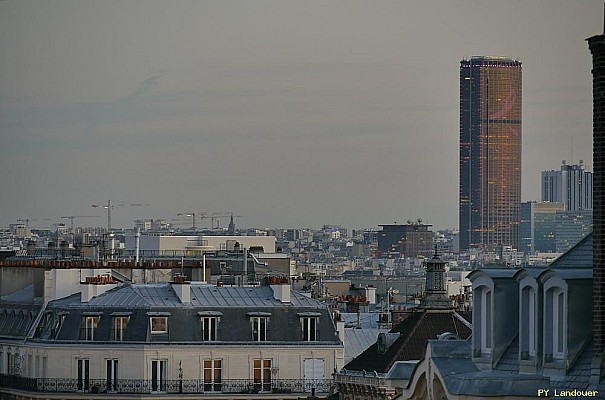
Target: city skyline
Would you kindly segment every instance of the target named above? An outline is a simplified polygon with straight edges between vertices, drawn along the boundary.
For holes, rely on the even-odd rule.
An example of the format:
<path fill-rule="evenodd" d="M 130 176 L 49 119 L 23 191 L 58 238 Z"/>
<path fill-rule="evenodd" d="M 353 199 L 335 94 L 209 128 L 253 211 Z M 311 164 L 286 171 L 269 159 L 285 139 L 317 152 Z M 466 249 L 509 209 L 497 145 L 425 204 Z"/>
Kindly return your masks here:
<path fill-rule="evenodd" d="M 540 199 L 539 171 L 556 167 L 563 158 L 570 163 L 582 158 L 591 169 L 591 97 L 590 58 L 585 54 L 584 39 L 602 27 L 601 2 L 476 2 L 298 3 L 264 1 L 248 3 L 173 2 L 169 4 L 140 2 L 108 3 L 58 1 L 41 3 L 0 1 L 0 48 L 5 57 L 0 66 L 0 130 L 3 136 L 0 227 L 22 218 L 37 219 L 97 213 L 90 205 L 107 202 L 150 203 L 149 207 L 121 208 L 112 215 L 117 227 L 131 227 L 138 218 L 170 218 L 185 212 L 219 211 L 239 213 L 238 226 L 307 227 L 333 223 L 362 228 L 419 218 L 439 229 L 458 226 L 458 60 L 480 54 L 517 56 L 524 66 L 522 201 Z M 103 226 L 103 213 L 93 224 Z"/>

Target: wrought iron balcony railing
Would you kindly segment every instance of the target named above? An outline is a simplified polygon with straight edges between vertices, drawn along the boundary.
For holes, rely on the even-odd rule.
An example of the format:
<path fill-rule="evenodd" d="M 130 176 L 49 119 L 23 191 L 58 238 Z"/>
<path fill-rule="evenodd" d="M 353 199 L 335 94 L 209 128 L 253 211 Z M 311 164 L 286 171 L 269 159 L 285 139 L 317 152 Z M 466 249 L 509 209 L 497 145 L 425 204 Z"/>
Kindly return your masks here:
<path fill-rule="evenodd" d="M 183 393 L 188 394 L 217 393 L 231 394 L 280 393 L 284 394 L 291 393 L 328 393 L 334 381 L 327 379 L 276 379 L 261 382 L 250 379 L 226 379 L 210 383 L 200 379 L 155 380 L 121 379 L 116 380 L 98 379 L 83 380 L 64 378 L 29 378 L 13 375 L 0 374 L 0 388 L 3 387 L 33 392 L 62 393 L 89 393 L 93 395 L 97 393 L 112 394 L 139 394 L 154 393 L 177 394 Z"/>

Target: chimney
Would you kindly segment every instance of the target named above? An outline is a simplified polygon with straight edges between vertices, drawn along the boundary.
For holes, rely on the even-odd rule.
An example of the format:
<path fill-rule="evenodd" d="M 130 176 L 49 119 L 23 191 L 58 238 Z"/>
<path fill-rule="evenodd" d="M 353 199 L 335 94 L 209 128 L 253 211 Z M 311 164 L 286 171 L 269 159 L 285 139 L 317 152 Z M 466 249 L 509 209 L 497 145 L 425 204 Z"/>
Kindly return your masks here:
<path fill-rule="evenodd" d="M 274 298 L 284 303 L 291 303 L 291 285 L 287 277 L 267 277 L 266 281 L 272 289 L 274 294 Z"/>
<path fill-rule="evenodd" d="M 334 319 L 338 335 L 340 340 L 343 344 L 344 346 L 345 340 L 345 322 L 340 313 L 336 313 L 335 315 L 334 313 Z"/>
<path fill-rule="evenodd" d="M 592 55 L 593 98 L 593 243 L 593 355 L 590 383 L 597 384 L 602 380 L 605 370 L 605 99 L 602 95 L 605 91 L 605 35 L 597 35 L 587 39 L 589 48 Z"/>
<path fill-rule="evenodd" d="M 172 282 L 171 281 L 171 286 L 181 302 L 181 303 L 186 304 L 190 304 L 191 301 L 190 282 L 186 281 L 186 277 L 180 274 L 176 274 Z"/>
<path fill-rule="evenodd" d="M 117 286 L 117 283 L 113 279 L 113 277 L 109 274 L 104 274 L 106 275 L 88 276 L 86 277 L 84 282 L 81 282 L 81 302 L 89 302 L 93 298 L 100 295 L 113 288 Z"/>

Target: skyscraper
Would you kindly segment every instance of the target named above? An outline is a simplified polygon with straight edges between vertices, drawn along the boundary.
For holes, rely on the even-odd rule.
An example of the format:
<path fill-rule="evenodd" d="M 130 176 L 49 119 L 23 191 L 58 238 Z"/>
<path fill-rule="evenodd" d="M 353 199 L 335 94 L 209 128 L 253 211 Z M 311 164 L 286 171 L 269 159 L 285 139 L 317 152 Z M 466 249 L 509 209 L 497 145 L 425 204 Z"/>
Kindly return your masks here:
<path fill-rule="evenodd" d="M 499 245 L 518 246 L 519 234 L 521 191 L 521 105 L 522 74 L 521 62 L 506 57 L 479 56 L 460 61 L 460 157 L 459 206 L 460 250 L 465 251 L 472 247 L 492 249 Z"/>
<path fill-rule="evenodd" d="M 582 161 L 576 165 L 567 165 L 564 160 L 560 170 L 541 171 L 541 200 L 544 202 L 559 202 L 565 204 L 565 210 L 579 212 L 588 211 L 593 209 L 592 192 L 592 173 L 586 170 Z"/>

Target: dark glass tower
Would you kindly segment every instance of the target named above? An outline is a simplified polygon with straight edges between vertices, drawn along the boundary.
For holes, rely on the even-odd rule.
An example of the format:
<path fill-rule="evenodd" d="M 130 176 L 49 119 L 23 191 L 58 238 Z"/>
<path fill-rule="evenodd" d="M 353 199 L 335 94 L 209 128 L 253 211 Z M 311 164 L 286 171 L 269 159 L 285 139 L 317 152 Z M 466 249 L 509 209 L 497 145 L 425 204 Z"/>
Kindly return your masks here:
<path fill-rule="evenodd" d="M 518 247 L 519 235 L 521 191 L 521 110 L 522 76 L 521 62 L 503 57 L 487 57 L 482 56 L 460 61 L 460 156 L 459 207 L 460 250 L 465 251 L 472 247 L 487 249 L 494 249 L 499 245 Z"/>
<path fill-rule="evenodd" d="M 592 378 L 592 382 L 599 382 L 602 376 L 601 371 L 605 371 L 605 229 L 605 98 L 605 35 L 598 35 L 587 39 L 592 58 L 593 94 L 593 338 L 594 354 Z"/>

